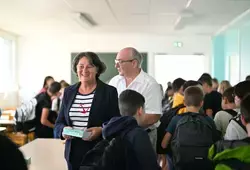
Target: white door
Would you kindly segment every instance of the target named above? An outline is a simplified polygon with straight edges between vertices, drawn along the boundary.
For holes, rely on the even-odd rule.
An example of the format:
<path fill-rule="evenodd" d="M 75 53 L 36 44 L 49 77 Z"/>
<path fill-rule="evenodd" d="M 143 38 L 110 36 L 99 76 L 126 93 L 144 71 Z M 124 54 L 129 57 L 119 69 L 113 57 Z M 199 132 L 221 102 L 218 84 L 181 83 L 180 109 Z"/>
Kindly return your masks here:
<path fill-rule="evenodd" d="M 167 82 L 171 81 L 172 82 L 177 78 L 182 78 L 186 80 L 198 80 L 199 78 L 206 70 L 208 63 L 206 63 L 206 59 L 204 55 L 155 55 L 155 77 L 158 83 L 162 84 L 164 89 L 165 90 L 167 86 Z"/>

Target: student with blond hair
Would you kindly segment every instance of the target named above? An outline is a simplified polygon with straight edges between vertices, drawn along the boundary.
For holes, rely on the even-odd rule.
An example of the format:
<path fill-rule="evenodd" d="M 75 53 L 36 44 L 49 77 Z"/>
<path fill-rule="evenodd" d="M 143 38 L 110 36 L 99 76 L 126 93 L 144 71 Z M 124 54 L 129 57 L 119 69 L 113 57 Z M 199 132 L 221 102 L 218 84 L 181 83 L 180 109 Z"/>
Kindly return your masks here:
<path fill-rule="evenodd" d="M 231 87 L 232 87 L 229 81 L 225 80 L 223 80 L 220 84 L 218 90 L 219 93 L 223 94 L 225 91 L 227 89 Z"/>

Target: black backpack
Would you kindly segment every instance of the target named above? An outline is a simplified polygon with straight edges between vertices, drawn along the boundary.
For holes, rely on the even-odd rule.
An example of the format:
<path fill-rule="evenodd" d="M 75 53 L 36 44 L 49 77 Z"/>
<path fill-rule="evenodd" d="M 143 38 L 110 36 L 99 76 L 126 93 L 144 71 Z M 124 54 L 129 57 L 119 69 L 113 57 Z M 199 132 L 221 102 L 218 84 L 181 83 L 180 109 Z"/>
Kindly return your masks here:
<path fill-rule="evenodd" d="M 125 151 L 123 147 L 123 142 L 120 136 L 117 137 L 110 140 L 105 139 L 100 142 L 91 150 L 85 155 L 83 160 L 81 164 L 80 170 L 101 170 L 108 169 L 119 169 L 120 165 L 122 167 L 124 166 L 124 162 L 123 160 L 125 160 L 124 154 L 125 156 Z"/>
<path fill-rule="evenodd" d="M 227 152 L 231 149 L 232 149 L 243 146 L 249 146 L 250 144 L 250 140 L 248 139 L 244 139 L 242 140 L 222 140 L 218 142 L 214 145 L 215 147 L 215 151 L 216 151 L 214 156 L 216 156 L 216 154 L 220 153 L 226 150 L 227 150 Z M 249 170 L 250 168 L 250 164 L 248 163 L 243 162 L 242 160 L 244 160 L 246 158 L 241 158 L 243 159 L 241 160 L 233 158 L 229 159 L 221 159 L 220 161 L 216 161 L 214 164 L 214 168 L 215 167 L 219 164 L 223 164 L 231 168 L 231 170 Z M 234 153 L 232 154 L 236 154 L 238 153 Z"/>
<path fill-rule="evenodd" d="M 125 137 L 125 134 L 124 134 L 111 139 L 105 139 L 99 142 L 93 149 L 86 153 L 81 163 L 80 170 L 131 170 L 140 169 L 136 158 L 133 153 L 132 147 L 129 143 Z"/>
<path fill-rule="evenodd" d="M 208 170 L 212 169 L 212 164 L 208 157 L 208 150 L 210 146 L 214 143 L 213 139 L 216 132 L 215 128 L 206 120 L 205 115 L 198 113 L 185 113 L 182 118 L 178 122 L 176 128 L 175 133 L 172 139 L 171 146 L 172 148 L 174 165 L 176 170 L 192 169 L 197 169 Z"/>
<path fill-rule="evenodd" d="M 166 131 L 166 129 L 168 125 L 171 121 L 174 116 L 177 115 L 178 111 L 183 108 L 186 107 L 182 104 L 178 106 L 169 110 L 166 112 L 163 111 L 163 114 L 161 118 L 160 119 L 160 124 L 157 129 L 157 153 L 160 154 L 165 154 L 167 153 L 171 155 L 171 150 L 170 145 L 165 149 L 164 150 L 161 146 L 161 143 L 165 135 Z"/>
<path fill-rule="evenodd" d="M 225 160 L 217 163 L 222 164 L 223 164 L 231 168 L 231 170 L 250 170 L 250 164 L 245 163 L 237 159 L 227 159 L 229 160 Z"/>

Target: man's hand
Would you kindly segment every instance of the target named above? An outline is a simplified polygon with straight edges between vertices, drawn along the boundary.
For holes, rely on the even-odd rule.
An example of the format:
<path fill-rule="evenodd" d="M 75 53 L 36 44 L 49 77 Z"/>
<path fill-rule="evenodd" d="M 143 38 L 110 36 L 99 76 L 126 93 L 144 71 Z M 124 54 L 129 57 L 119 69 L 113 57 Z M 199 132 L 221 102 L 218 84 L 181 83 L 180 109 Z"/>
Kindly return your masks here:
<path fill-rule="evenodd" d="M 161 115 L 159 114 L 143 114 L 142 120 L 139 125 L 142 127 L 147 128 L 154 124 L 160 119 Z"/>

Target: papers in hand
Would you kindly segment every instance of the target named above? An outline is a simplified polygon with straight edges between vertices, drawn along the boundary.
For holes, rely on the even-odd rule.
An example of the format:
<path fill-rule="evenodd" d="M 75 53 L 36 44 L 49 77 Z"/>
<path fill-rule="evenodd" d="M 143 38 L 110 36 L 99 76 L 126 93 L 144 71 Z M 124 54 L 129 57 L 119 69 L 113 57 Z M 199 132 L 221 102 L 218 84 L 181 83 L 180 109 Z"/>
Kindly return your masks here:
<path fill-rule="evenodd" d="M 75 137 L 86 139 L 90 137 L 91 133 L 84 130 L 78 129 L 68 128 L 64 128 L 63 131 L 63 135 L 65 135 Z"/>

